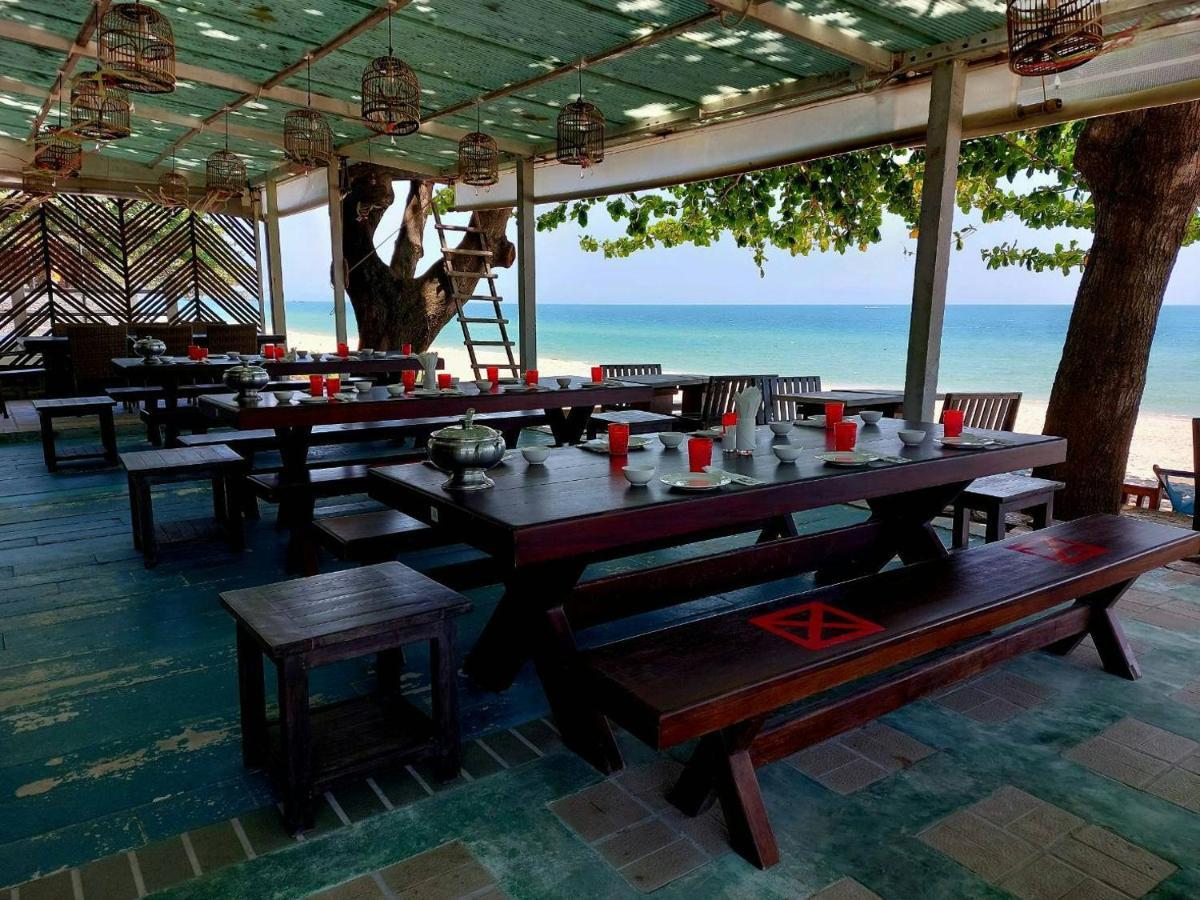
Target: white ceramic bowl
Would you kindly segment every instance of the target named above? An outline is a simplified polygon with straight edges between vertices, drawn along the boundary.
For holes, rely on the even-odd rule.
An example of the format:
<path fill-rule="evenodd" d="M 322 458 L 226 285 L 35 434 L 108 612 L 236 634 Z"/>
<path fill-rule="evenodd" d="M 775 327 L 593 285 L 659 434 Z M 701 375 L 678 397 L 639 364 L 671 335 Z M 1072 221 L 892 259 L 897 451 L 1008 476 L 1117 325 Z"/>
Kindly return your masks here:
<path fill-rule="evenodd" d="M 668 448 L 678 448 L 687 436 L 685 432 L 663 432 L 658 434 L 658 438 L 663 445 Z"/>
<path fill-rule="evenodd" d="M 640 486 L 648 484 L 654 476 L 655 472 L 655 468 L 651 466 L 624 466 L 622 471 L 627 481 L 634 485 Z"/>
<path fill-rule="evenodd" d="M 346 402 L 357 400 L 357 393 L 346 391 L 341 391 L 335 394 L 335 399 Z"/>
<path fill-rule="evenodd" d="M 493 386 L 491 381 L 486 379 L 479 379 L 474 382 L 475 385 L 480 392 L 489 392 Z"/>
<path fill-rule="evenodd" d="M 239 361 L 241 358 L 241 354 L 237 352 L 229 352 L 225 355 L 232 361 Z"/>
<path fill-rule="evenodd" d="M 357 352 L 357 356 L 362 359 L 368 359 L 372 358 L 373 354 L 373 349 L 364 348 L 360 348 Z"/>
<path fill-rule="evenodd" d="M 356 391 L 360 393 L 367 393 L 374 387 L 374 382 L 370 380 L 355 381 L 353 386 Z"/>
<path fill-rule="evenodd" d="M 567 389 L 571 386 L 573 379 L 569 377 L 557 377 L 556 381 L 560 389 Z"/>
<path fill-rule="evenodd" d="M 521 448 L 522 455 L 527 462 L 531 464 L 543 464 L 549 455 L 549 448 L 544 446 L 530 446 Z"/>
<path fill-rule="evenodd" d="M 780 436 L 788 434 L 793 429 L 793 423 L 789 422 L 771 422 L 769 425 L 770 429 L 775 435 Z"/>
<path fill-rule="evenodd" d="M 882 411 L 872 410 L 863 410 L 859 412 L 859 416 L 864 423 L 873 425 L 878 423 L 883 415 Z"/>
<path fill-rule="evenodd" d="M 295 392 L 291 390 L 287 390 L 285 391 L 276 391 L 272 392 L 277 402 L 281 404 L 290 403 L 293 398 Z"/>
<path fill-rule="evenodd" d="M 901 430 L 897 432 L 901 442 L 907 446 L 918 446 L 923 443 L 926 437 L 926 432 L 923 430 Z"/>
<path fill-rule="evenodd" d="M 773 446 L 772 451 L 779 461 L 783 463 L 794 463 L 804 451 L 803 447 L 785 444 Z"/>
<path fill-rule="evenodd" d="M 386 387 L 389 394 L 394 397 L 401 396 L 405 393 L 405 389 L 402 383 L 388 384 Z"/>

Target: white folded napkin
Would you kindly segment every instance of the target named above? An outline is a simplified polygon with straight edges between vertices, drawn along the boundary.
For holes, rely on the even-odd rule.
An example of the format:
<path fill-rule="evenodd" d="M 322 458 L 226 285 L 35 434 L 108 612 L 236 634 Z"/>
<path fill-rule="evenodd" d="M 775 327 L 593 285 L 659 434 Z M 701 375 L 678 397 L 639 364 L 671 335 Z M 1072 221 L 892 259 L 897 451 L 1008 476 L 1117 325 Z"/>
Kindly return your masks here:
<path fill-rule="evenodd" d="M 762 391 L 756 387 L 748 387 L 736 396 L 734 406 L 737 414 L 736 435 L 736 446 L 739 451 L 753 451 L 756 446 L 756 418 L 762 399 Z"/>

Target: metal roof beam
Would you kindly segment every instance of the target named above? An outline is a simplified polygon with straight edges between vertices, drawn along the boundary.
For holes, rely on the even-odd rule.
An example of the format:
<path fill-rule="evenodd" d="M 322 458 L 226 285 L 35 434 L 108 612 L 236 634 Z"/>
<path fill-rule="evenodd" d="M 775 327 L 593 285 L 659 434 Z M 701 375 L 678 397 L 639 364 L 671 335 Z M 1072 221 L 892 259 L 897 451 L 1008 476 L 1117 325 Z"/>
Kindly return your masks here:
<path fill-rule="evenodd" d="M 839 28 L 827 25 L 816 19 L 778 5 L 772 0 L 708 0 L 709 4 L 723 12 L 750 19 L 781 34 L 842 58 L 873 71 L 891 71 L 896 57 L 892 52 L 864 41 Z"/>

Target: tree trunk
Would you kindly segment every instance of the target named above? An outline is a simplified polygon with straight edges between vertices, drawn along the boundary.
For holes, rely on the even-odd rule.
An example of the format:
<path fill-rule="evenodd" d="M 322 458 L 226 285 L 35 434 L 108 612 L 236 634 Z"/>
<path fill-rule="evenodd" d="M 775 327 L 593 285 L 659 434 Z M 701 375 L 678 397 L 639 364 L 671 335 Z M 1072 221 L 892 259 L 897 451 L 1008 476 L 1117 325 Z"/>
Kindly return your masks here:
<path fill-rule="evenodd" d="M 375 250 L 375 232 L 384 213 L 395 202 L 391 169 L 368 163 L 357 163 L 349 168 L 349 190 L 342 199 L 344 229 L 343 248 L 347 269 L 346 288 L 358 325 L 360 345 L 382 350 L 398 349 L 403 343 L 411 343 L 415 352 L 424 352 L 456 312 L 439 244 L 436 260 L 420 275 L 415 271 L 424 254 L 424 232 L 432 207 L 434 186 L 432 182 L 410 181 L 401 227 L 396 238 L 390 263 L 385 263 Z M 455 249 L 482 249 L 482 237 L 493 254 L 492 267 L 510 267 L 515 259 L 515 247 L 504 234 L 512 209 L 498 209 L 473 213 L 469 225 L 479 232 L 465 232 Z M 452 267 L 457 271 L 481 274 L 484 266 L 480 256 L 456 256 Z M 456 278 L 458 292 L 473 293 L 481 280 L 477 276 Z"/>
<path fill-rule="evenodd" d="M 1068 485 L 1056 501 L 1056 513 L 1065 518 L 1118 510 L 1128 454 L 1145 383 L 1149 354 L 1161 304 L 1187 225 L 1200 200 L 1200 101 L 1138 111 L 1090 120 L 1076 147 L 1075 164 L 1087 183 L 1095 209 L 1094 239 L 1076 298 L 1047 413 L 1045 432 L 1068 439 L 1067 462 L 1038 471 L 1039 475 L 1061 479 Z"/>

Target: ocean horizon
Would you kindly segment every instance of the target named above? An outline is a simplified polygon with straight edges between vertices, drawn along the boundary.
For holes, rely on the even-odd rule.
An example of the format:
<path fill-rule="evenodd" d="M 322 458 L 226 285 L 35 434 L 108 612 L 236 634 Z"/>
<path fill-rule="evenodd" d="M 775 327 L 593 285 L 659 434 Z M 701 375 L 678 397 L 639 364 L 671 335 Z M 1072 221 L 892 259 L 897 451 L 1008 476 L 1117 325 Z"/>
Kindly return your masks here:
<path fill-rule="evenodd" d="M 582 304 L 541 301 L 538 308 L 538 357 L 598 363 L 657 362 L 669 371 L 774 373 L 784 375 L 820 375 L 828 387 L 899 387 L 903 385 L 910 308 L 908 304 L 644 304 L 630 303 Z M 1072 307 L 1068 304 L 948 304 L 943 337 L 939 390 L 1020 391 L 1034 401 L 1048 398 L 1060 357 Z M 1152 349 L 1142 407 L 1145 412 L 1200 416 L 1200 305 L 1164 305 Z M 287 323 L 290 331 L 333 335 L 332 303 L 327 300 L 288 300 Z M 452 320 L 435 343 L 462 346 L 460 326 Z M 513 339 L 517 332 L 515 302 L 503 304 Z M 351 310 L 350 334 L 357 334 Z"/>

